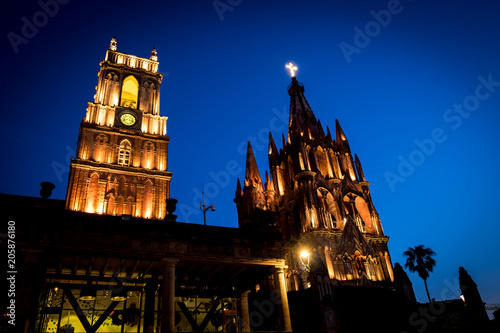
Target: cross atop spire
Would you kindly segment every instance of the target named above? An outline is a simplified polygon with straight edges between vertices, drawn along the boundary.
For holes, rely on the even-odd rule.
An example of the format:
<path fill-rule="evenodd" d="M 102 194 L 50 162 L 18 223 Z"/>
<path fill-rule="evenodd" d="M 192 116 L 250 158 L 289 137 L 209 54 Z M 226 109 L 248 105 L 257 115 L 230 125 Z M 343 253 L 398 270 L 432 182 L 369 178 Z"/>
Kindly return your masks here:
<path fill-rule="evenodd" d="M 295 77 L 295 72 L 298 68 L 290 62 L 291 63 L 288 63 L 285 67 L 289 69 L 290 71 L 291 76 L 294 77 Z"/>

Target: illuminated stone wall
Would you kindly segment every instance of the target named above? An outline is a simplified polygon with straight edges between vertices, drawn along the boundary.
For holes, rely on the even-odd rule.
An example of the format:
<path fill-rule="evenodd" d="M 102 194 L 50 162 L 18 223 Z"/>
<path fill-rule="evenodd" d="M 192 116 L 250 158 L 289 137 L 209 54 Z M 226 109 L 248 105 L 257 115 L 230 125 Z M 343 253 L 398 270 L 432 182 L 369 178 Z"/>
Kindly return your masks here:
<path fill-rule="evenodd" d="M 159 97 L 162 75 L 157 72 L 158 68 L 156 50 L 152 50 L 150 59 L 141 58 L 116 51 L 116 40 L 113 39 L 105 59 L 101 64 L 94 102 L 89 102 L 86 115 L 83 119 L 80 128 L 76 156 L 71 163 L 66 205 L 66 209 L 91 213 L 115 215 L 128 215 L 145 218 L 164 219 L 166 212 L 165 200 L 169 197 L 169 188 L 171 173 L 167 171 L 168 149 L 169 139 L 166 135 L 167 117 L 159 116 Z"/>

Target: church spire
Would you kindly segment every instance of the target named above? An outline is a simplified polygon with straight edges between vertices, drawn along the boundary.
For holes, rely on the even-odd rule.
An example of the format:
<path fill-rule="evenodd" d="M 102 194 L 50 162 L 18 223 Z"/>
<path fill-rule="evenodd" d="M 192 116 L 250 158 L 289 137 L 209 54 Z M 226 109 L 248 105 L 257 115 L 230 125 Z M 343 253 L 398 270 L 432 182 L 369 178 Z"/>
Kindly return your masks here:
<path fill-rule="evenodd" d="M 314 115 L 304 95 L 305 90 L 303 84 L 297 81 L 296 77 L 294 76 L 291 83 L 288 88 L 288 92 L 290 96 L 290 117 L 288 133 L 289 142 L 295 138 L 300 138 L 306 141 L 311 141 L 324 135 L 323 131 L 320 124 Z"/>
<path fill-rule="evenodd" d="M 238 177 L 237 182 L 237 186 L 235 194 L 237 198 L 241 197 L 243 196 L 243 192 L 241 186 L 240 180 Z"/>
<path fill-rule="evenodd" d="M 363 170 L 361 164 L 361 163 L 356 153 L 355 156 L 355 162 L 356 168 L 358 175 L 360 181 L 366 181 Z"/>
<path fill-rule="evenodd" d="M 260 187 L 263 191 L 263 186 L 262 182 L 255 158 L 250 142 L 248 142 L 247 148 L 246 167 L 244 187 Z"/>
<path fill-rule="evenodd" d="M 269 133 L 269 145 L 268 152 L 269 160 L 272 161 L 277 161 L 279 158 L 279 154 L 275 143 L 273 139 L 273 137 L 271 131 Z"/>
<path fill-rule="evenodd" d="M 342 153 L 348 152 L 349 154 L 351 153 L 348 141 L 342 129 L 338 120 L 336 118 L 336 142 L 338 146 Z"/>
<path fill-rule="evenodd" d="M 325 282 L 335 278 L 337 283 L 350 285 L 354 282 L 359 285 L 385 283 L 393 280 L 392 266 L 387 245 L 387 238 L 383 232 L 381 223 L 370 196 L 369 184 L 366 180 L 360 160 L 357 155 L 351 153 L 348 140 L 338 121 L 335 121 L 335 127 L 323 129 L 320 121 L 315 116 L 304 95 L 304 85 L 298 81 L 296 75 L 297 67 L 289 63 L 286 68 L 290 70 L 291 82 L 287 89 L 290 100 L 288 131 L 288 138 L 282 132 L 282 148 L 277 148 L 273 133 L 269 133 L 268 157 L 269 169 L 261 178 L 250 142 L 247 149 L 245 181 L 237 184 L 235 201 L 238 213 L 238 223 L 241 228 L 268 230 L 280 230 L 285 240 L 298 241 L 297 248 L 316 249 L 328 272 Z M 288 261 L 291 267 L 303 267 L 304 262 L 293 254 Z M 340 243 L 330 247 L 330 240 L 341 233 Z M 315 276 L 310 277 L 300 277 L 303 283 L 314 280 Z M 334 267 L 342 267 L 338 273 Z"/>

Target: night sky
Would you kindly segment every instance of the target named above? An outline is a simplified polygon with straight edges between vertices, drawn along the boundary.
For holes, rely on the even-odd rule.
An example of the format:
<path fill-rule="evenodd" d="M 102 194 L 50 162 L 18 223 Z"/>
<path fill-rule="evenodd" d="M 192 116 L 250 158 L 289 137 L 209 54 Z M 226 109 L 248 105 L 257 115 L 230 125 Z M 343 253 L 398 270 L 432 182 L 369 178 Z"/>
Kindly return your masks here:
<path fill-rule="evenodd" d="M 351 151 L 359 156 L 386 234 L 390 236 L 389 247 L 393 262 L 404 263 L 403 251 L 420 244 L 435 250 L 437 266 L 428 281 L 431 296 L 437 300 L 459 298 L 458 269 L 462 265 L 476 282 L 485 303 L 500 303 L 499 216 L 500 161 L 499 156 L 500 130 L 500 4 L 496 1 L 433 1 L 429 0 L 373 1 L 253 1 L 249 0 L 189 1 L 46 1 L 32 1 L 10 2 L 2 13 L 2 104 L 1 139 L 2 155 L 0 192 L 28 196 L 39 196 L 40 182 L 49 181 L 56 185 L 51 199 L 65 199 L 70 158 L 75 156 L 79 125 L 94 94 L 98 78 L 99 62 L 103 60 L 111 38 L 116 35 L 118 51 L 148 58 L 153 45 L 157 50 L 163 79 L 160 114 L 168 117 L 167 132 L 170 138 L 168 170 L 172 172 L 171 197 L 178 199 L 178 221 L 204 223 L 199 208 L 203 183 L 207 204 L 217 205 L 217 211 L 207 213 L 207 224 L 237 227 L 237 213 L 233 201 L 237 178 L 244 178 L 246 143 L 251 140 L 262 178 L 268 168 L 267 155 L 268 133 L 271 129 L 279 150 L 288 119 L 289 97 L 286 90 L 291 78 L 284 65 L 292 60 L 299 68 L 296 78 L 305 85 L 305 95 L 316 117 L 333 131 L 338 119 L 350 143 Z M 409 272 L 418 301 L 427 301 L 422 279 Z"/>

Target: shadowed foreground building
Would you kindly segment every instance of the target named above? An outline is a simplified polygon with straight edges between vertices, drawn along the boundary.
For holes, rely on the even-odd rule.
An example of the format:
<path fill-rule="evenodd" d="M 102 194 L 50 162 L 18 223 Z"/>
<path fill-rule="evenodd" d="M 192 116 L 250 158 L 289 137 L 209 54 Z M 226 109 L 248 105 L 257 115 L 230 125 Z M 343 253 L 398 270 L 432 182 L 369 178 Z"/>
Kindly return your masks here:
<path fill-rule="evenodd" d="M 169 185 L 172 174 L 167 169 L 169 139 L 166 135 L 166 117 L 159 115 L 159 96 L 162 77 L 154 48 L 149 59 L 118 52 L 114 38 L 101 65 L 95 97 L 81 123 L 76 156 L 71 162 L 66 201 L 50 200 L 44 190 L 43 199 L 1 195 L 2 211 L 7 219 L 15 221 L 17 254 L 16 330 L 22 332 L 321 332 L 400 331 L 408 326 L 408 319 L 416 305 L 411 284 L 400 266 L 393 270 L 385 235 L 358 157 L 352 155 L 346 135 L 336 121 L 335 140 L 328 128 L 324 131 L 304 97 L 304 87 L 293 76 L 288 91 L 290 98 L 290 119 L 287 137 L 282 137 L 282 149 L 278 149 L 271 134 L 269 144 L 269 170 L 262 181 L 250 143 L 248 147 L 245 179 L 242 184 L 238 179 L 235 201 L 238 214 L 239 228 L 214 227 L 176 222 L 175 199 L 170 199 Z"/>

